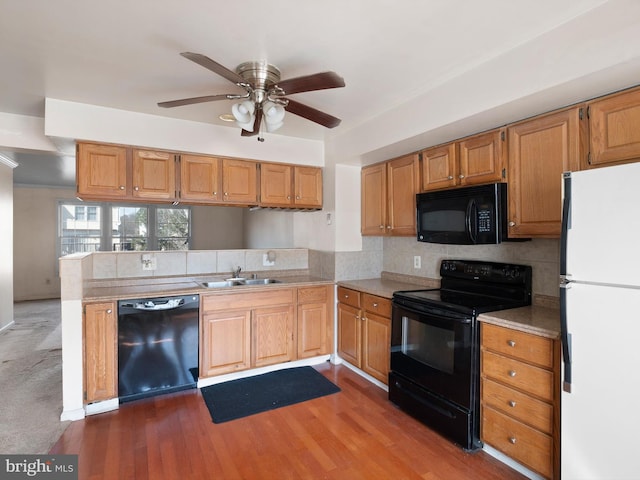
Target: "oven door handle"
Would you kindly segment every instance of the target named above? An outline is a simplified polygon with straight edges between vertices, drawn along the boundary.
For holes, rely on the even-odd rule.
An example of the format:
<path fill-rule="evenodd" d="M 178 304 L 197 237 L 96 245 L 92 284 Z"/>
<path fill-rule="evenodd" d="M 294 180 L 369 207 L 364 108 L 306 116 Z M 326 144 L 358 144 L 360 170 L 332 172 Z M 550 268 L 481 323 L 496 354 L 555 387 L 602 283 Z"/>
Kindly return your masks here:
<path fill-rule="evenodd" d="M 458 313 L 450 313 L 438 308 L 434 308 L 427 312 L 411 308 L 411 307 L 404 305 L 393 304 L 392 310 L 393 308 L 392 316 L 396 317 L 396 312 L 402 316 L 409 316 L 409 314 L 417 319 L 420 323 L 444 325 L 449 324 L 453 322 L 461 324 L 468 324 L 472 323 L 473 317 Z M 428 317 L 429 321 L 425 321 L 419 320 L 424 317 Z"/>

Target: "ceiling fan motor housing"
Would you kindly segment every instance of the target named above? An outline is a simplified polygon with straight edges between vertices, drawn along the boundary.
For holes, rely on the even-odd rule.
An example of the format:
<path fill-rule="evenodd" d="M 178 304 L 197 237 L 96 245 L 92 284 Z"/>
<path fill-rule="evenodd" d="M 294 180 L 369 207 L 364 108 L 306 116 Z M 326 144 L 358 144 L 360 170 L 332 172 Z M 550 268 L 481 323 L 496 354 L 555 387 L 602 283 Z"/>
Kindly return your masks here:
<path fill-rule="evenodd" d="M 249 61 L 240 64 L 236 69 L 236 73 L 242 77 L 245 81 L 254 86 L 254 101 L 260 104 L 264 100 L 269 89 L 280 80 L 281 74 L 278 68 L 271 64 L 264 62 Z"/>

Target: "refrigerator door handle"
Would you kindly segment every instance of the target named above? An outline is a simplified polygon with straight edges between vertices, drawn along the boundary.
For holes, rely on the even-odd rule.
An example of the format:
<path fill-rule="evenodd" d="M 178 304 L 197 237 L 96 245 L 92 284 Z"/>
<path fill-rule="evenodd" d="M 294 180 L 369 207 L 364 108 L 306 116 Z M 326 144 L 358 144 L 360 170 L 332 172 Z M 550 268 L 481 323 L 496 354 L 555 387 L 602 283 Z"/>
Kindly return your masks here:
<path fill-rule="evenodd" d="M 560 284 L 560 318 L 562 351 L 564 366 L 564 373 L 563 390 L 566 392 L 571 393 L 572 386 L 571 335 L 568 331 L 567 316 L 567 291 L 572 285 L 568 282 Z"/>
<path fill-rule="evenodd" d="M 563 172 L 563 195 L 562 214 L 561 231 L 560 254 L 560 272 L 561 277 L 565 277 L 567 274 L 567 248 L 568 238 L 567 240 L 568 231 L 571 227 L 571 172 Z"/>

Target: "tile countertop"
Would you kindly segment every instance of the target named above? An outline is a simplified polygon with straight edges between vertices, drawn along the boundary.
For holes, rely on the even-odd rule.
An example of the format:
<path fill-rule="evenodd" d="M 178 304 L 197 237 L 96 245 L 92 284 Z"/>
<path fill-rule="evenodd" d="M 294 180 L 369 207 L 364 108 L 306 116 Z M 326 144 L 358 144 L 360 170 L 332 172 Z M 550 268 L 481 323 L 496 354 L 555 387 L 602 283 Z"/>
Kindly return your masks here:
<path fill-rule="evenodd" d="M 524 307 L 485 313 L 478 316 L 479 321 L 509 328 L 553 339 L 560 339 L 560 316 L 559 309 L 546 306 L 533 305 Z"/>
<path fill-rule="evenodd" d="M 303 275 L 268 275 L 269 278 L 278 279 L 278 283 L 266 285 L 247 285 L 217 288 L 208 288 L 201 285 L 202 282 L 223 280 L 228 277 L 209 276 L 203 277 L 175 277 L 140 279 L 113 281 L 98 281 L 90 282 L 85 286 L 83 298 L 83 302 L 113 301 L 124 299 L 158 297 L 192 294 L 217 294 L 244 291 L 248 289 L 259 289 L 285 287 L 294 287 L 315 284 L 334 284 L 334 280 L 328 280 L 317 277 L 301 274 Z"/>

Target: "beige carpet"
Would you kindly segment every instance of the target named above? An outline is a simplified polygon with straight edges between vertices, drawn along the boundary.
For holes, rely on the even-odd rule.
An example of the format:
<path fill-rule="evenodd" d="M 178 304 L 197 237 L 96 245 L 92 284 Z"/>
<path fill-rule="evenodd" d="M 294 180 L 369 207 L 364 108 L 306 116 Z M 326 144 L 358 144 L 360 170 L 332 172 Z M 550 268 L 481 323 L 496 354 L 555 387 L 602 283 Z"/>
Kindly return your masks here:
<path fill-rule="evenodd" d="M 0 454 L 46 454 L 63 432 L 69 423 L 59 421 L 62 408 L 60 300 L 44 300 L 42 301 L 21 302 L 14 304 L 14 325 L 0 332 Z"/>

